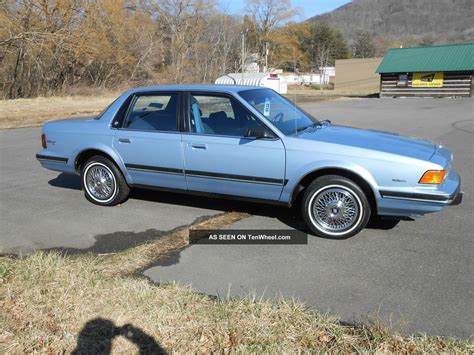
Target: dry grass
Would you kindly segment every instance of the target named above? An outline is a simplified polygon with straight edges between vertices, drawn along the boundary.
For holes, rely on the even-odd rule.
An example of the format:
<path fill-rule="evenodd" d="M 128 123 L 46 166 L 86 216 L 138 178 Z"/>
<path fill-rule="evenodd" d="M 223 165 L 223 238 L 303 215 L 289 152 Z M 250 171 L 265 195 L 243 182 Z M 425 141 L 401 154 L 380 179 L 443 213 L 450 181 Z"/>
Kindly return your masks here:
<path fill-rule="evenodd" d="M 307 310 L 304 305 L 290 300 L 262 300 L 251 297 L 235 299 L 215 299 L 178 285 L 156 285 L 134 274 L 158 259 L 187 245 L 188 228 L 181 228 L 154 242 L 117 254 L 101 256 L 92 255 L 62 256 L 57 253 L 39 252 L 22 259 L 0 257 L 0 352 L 20 352 L 61 353 L 76 350 L 88 353 L 104 351 L 110 347 L 113 352 L 130 353 L 138 350 L 156 352 L 163 350 L 184 353 L 233 352 L 256 353 L 285 353 L 327 351 L 336 352 L 473 352 L 472 343 L 437 337 L 404 337 L 377 325 L 361 326 L 340 325 L 336 319 Z M 194 225 L 196 229 L 220 228 L 247 216 L 240 213 L 226 213 Z"/>
<path fill-rule="evenodd" d="M 185 226 L 172 231 L 155 242 L 141 245 L 124 251 L 124 252 L 111 255 L 103 264 L 102 269 L 104 273 L 112 277 L 137 274 L 139 273 L 158 260 L 166 258 L 175 251 L 184 249 L 189 243 L 189 232 L 190 226 Z M 201 222 L 197 222 L 192 225 L 192 229 L 196 230 L 200 229 L 207 230 L 217 230 L 250 216 L 247 213 L 229 212 L 216 215 Z"/>
<path fill-rule="evenodd" d="M 28 127 L 37 126 L 49 120 L 60 119 L 72 117 L 87 116 L 95 115 L 99 113 L 119 95 L 118 93 L 109 93 L 99 96 L 74 96 L 52 97 L 41 97 L 30 99 L 0 100 L 0 129 Z"/>
<path fill-rule="evenodd" d="M 316 99 L 330 96 L 339 97 L 364 96 L 374 94 L 379 92 L 379 87 L 360 88 L 347 90 L 348 89 L 320 90 L 305 86 L 298 86 L 294 85 L 289 88 L 289 95 L 295 95 L 311 96 Z"/>
<path fill-rule="evenodd" d="M 0 129 L 6 129 L 41 126 L 45 121 L 76 117 L 91 116 L 97 115 L 109 104 L 119 96 L 119 92 L 112 93 L 107 92 L 94 95 L 81 95 L 40 97 L 29 99 L 0 100 Z M 290 89 L 287 97 L 293 100 L 296 94 L 296 102 L 314 102 L 332 100 L 341 100 L 352 99 L 346 95 L 352 95 L 365 94 L 365 91 L 348 93 L 335 90 L 322 91 L 301 87 Z"/>

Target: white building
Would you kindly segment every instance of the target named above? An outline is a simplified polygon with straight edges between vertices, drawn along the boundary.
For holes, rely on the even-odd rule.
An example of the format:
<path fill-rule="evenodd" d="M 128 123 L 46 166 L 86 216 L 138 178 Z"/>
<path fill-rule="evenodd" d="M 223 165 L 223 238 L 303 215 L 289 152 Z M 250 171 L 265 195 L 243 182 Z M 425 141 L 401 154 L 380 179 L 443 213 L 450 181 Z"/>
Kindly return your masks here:
<path fill-rule="evenodd" d="M 319 73 L 310 73 L 294 74 L 292 73 L 280 74 L 280 76 L 284 77 L 289 85 L 309 85 L 313 84 L 318 85 L 325 85 L 329 84 L 331 77 L 335 76 L 335 67 L 323 67 L 319 69 Z"/>
<path fill-rule="evenodd" d="M 270 88 L 281 94 L 286 94 L 288 91 L 286 78 L 280 74 L 268 73 L 231 73 L 216 79 L 215 84 L 240 85 L 257 86 Z"/>

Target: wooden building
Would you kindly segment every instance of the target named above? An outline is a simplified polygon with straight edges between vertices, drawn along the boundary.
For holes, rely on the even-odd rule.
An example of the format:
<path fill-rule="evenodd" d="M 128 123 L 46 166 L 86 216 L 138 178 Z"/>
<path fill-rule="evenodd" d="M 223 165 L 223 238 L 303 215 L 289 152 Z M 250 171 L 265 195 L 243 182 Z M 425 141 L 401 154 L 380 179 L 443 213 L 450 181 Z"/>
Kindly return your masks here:
<path fill-rule="evenodd" d="M 337 59 L 335 62 L 335 70 L 336 74 L 334 84 L 335 82 L 335 89 L 351 91 L 366 90 L 376 93 L 379 87 L 379 75 L 375 72 L 378 66 L 380 65 L 382 58 L 356 58 L 354 59 Z"/>
<path fill-rule="evenodd" d="M 408 97 L 417 96 L 440 97 L 451 97 L 472 96 L 473 90 L 474 62 L 474 43 L 463 44 L 407 48 L 393 48 L 389 50 L 376 70 L 380 75 L 380 97 Z"/>

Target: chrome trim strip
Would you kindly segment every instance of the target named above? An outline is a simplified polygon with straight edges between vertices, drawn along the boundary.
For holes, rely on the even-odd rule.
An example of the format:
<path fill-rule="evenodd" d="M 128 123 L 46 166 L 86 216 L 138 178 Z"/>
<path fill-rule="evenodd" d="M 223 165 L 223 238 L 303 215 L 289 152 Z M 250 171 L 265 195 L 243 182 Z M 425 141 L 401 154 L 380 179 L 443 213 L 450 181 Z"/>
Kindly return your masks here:
<path fill-rule="evenodd" d="M 214 178 L 218 179 L 235 181 L 256 183 L 276 185 L 286 185 L 287 180 L 271 178 L 252 176 L 241 175 L 220 173 L 195 171 L 186 170 L 186 175 L 197 177 L 210 178 Z"/>
<path fill-rule="evenodd" d="M 273 185 L 281 186 L 285 186 L 288 182 L 288 180 L 250 176 L 238 175 L 219 173 L 208 172 L 194 171 L 189 171 L 173 168 L 160 167 L 139 165 L 133 164 L 125 164 L 125 167 L 129 170 L 148 172 L 169 174 L 178 175 L 184 175 L 192 177 L 205 178 L 224 180 L 242 182 Z"/>
<path fill-rule="evenodd" d="M 184 175 L 184 171 L 181 169 L 171 168 L 159 167 L 149 166 L 130 164 L 125 164 L 125 167 L 129 170 L 141 171 L 146 172 L 161 173 L 177 175 Z"/>
<path fill-rule="evenodd" d="M 272 182 L 256 180 L 241 178 L 235 178 L 220 176 L 215 176 L 205 175 L 205 173 L 201 174 L 190 173 L 186 173 L 187 176 L 202 178 L 209 178 L 214 179 L 231 181 L 240 182 L 255 183 L 260 184 L 271 185 L 282 186 L 286 185 L 287 181 L 287 180 L 279 182 Z"/>
<path fill-rule="evenodd" d="M 68 158 L 61 157 L 49 156 L 44 155 L 36 154 L 36 159 L 40 161 L 48 161 L 57 163 L 61 163 L 66 164 L 68 160 Z"/>
<path fill-rule="evenodd" d="M 413 192 L 415 193 L 409 193 L 393 191 L 380 191 L 381 196 L 384 198 L 415 201 L 421 202 L 425 202 L 449 205 L 456 197 L 459 192 L 459 186 L 458 189 L 451 195 L 430 194 Z"/>
<path fill-rule="evenodd" d="M 453 201 L 451 200 L 442 200 L 444 201 L 438 200 L 421 199 L 404 197 L 386 196 L 382 196 L 383 198 L 392 199 L 405 200 L 421 202 L 437 203 L 438 204 L 448 205 Z"/>

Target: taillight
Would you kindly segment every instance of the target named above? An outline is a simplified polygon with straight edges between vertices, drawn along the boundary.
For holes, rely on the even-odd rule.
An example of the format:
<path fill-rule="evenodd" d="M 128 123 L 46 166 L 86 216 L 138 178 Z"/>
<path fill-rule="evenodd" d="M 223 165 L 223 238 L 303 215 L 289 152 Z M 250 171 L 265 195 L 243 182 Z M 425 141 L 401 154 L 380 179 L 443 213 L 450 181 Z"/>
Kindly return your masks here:
<path fill-rule="evenodd" d="M 42 146 L 45 150 L 47 147 L 46 137 L 45 134 L 42 134 L 41 136 L 41 140 Z"/>

